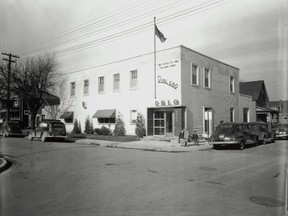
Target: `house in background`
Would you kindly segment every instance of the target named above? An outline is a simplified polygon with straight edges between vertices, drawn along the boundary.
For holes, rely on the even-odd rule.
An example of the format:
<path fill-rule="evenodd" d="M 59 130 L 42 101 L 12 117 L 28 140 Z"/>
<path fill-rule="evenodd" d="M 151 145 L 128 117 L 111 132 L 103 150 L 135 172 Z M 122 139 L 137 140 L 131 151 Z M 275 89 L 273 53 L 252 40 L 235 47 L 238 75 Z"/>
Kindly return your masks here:
<path fill-rule="evenodd" d="M 278 123 L 279 113 L 280 112 L 274 109 L 270 109 L 268 106 L 269 102 L 269 99 L 264 80 L 257 80 L 259 81 L 241 82 L 240 83 L 240 94 L 243 94 L 252 96 L 252 100 L 256 102 L 256 120 L 259 121 L 269 122 L 270 121 L 273 123 Z"/>
<path fill-rule="evenodd" d="M 280 100 L 278 101 L 272 101 L 268 102 L 268 107 L 271 109 L 279 111 L 279 123 L 284 123 L 288 124 L 288 101 L 284 101 Z"/>
<path fill-rule="evenodd" d="M 16 96 L 12 96 L 10 102 L 11 100 L 10 111 L 10 120 L 17 121 L 21 122 L 20 123 L 22 128 L 30 128 L 31 126 L 31 117 L 29 108 L 26 102 L 18 97 Z M 42 100 L 43 106 L 47 105 L 51 106 L 52 105 L 59 105 L 60 103 L 60 98 L 52 94 L 45 91 L 45 92 L 42 93 Z M 7 113 L 7 109 L 6 102 L 1 100 L 0 105 L 0 122 L 3 122 L 6 118 Z M 36 122 L 41 120 L 46 117 L 44 117 L 41 112 L 43 110 L 40 108 L 36 117 Z"/>

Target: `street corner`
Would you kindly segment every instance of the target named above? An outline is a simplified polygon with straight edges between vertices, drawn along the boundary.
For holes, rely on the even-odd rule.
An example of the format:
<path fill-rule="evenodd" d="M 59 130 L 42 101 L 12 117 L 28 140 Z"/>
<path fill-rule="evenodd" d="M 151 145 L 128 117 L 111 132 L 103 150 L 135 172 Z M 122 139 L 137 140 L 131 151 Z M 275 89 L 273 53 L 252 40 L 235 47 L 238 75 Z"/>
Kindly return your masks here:
<path fill-rule="evenodd" d="M 8 168 L 8 164 L 7 160 L 3 159 L 5 158 L 0 157 L 0 173 L 4 171 Z"/>

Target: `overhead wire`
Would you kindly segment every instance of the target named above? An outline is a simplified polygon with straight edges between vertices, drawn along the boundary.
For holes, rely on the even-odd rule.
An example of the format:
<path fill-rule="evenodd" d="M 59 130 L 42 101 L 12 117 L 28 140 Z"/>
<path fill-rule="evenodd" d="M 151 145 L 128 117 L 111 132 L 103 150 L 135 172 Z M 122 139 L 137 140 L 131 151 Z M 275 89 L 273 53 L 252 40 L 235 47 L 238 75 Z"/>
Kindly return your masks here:
<path fill-rule="evenodd" d="M 65 39 L 65 37 L 70 37 L 76 34 L 80 34 L 92 28 L 98 27 L 99 26 L 104 25 L 115 20 L 117 21 L 120 19 L 122 19 L 123 15 L 128 16 L 135 13 L 138 13 L 139 10 L 142 10 L 153 7 L 156 5 L 160 4 L 167 1 L 168 0 L 160 1 L 155 2 L 158 4 L 149 4 L 147 7 L 146 4 L 150 2 L 144 2 L 145 4 L 141 3 L 141 4 L 132 5 L 129 7 L 122 8 L 109 12 L 109 13 L 99 17 L 95 18 L 92 20 L 73 28 L 68 29 L 68 30 L 51 36 L 42 40 L 37 41 L 33 43 L 23 47 L 22 48 L 14 49 L 14 52 L 21 52 L 26 50 L 24 49 L 27 49 L 35 47 L 40 46 L 40 47 L 52 41 Z"/>
<path fill-rule="evenodd" d="M 90 48 L 98 44 L 116 39 L 121 38 L 125 36 L 137 33 L 151 27 L 152 26 L 152 22 L 148 22 L 138 26 L 114 34 L 91 41 L 78 45 L 71 47 L 65 48 L 61 50 L 54 51 L 53 53 L 55 54 L 59 54 L 65 52 L 71 52 L 71 51 Z M 167 16 L 159 19 L 157 22 L 160 24 L 163 23 L 168 23 L 172 21 L 176 18 L 181 18 L 179 17 L 187 15 L 190 13 L 209 9 L 213 6 L 214 7 L 218 5 L 215 5 L 223 2 L 226 0 L 218 0 L 213 2 L 209 1 L 208 1 L 200 5 L 197 5 L 197 7 L 194 6 L 176 13 Z"/>
<path fill-rule="evenodd" d="M 55 42 L 55 43 L 45 47 L 41 47 L 36 50 L 33 51 L 35 52 L 40 51 L 44 49 L 49 49 L 59 46 L 57 45 L 62 46 L 68 44 L 72 42 L 77 42 L 78 40 L 82 40 L 88 37 L 92 36 L 96 33 L 99 33 L 111 30 L 114 30 L 121 27 L 135 22 L 142 19 L 150 16 L 156 11 L 161 12 L 169 10 L 170 8 L 175 6 L 175 3 L 182 3 L 180 2 L 184 0 L 177 0 L 179 1 L 163 6 L 160 7 L 163 9 L 159 10 L 159 8 L 154 9 L 151 11 L 139 15 L 128 19 L 123 21 L 118 22 L 112 25 L 101 28 L 92 32 L 87 33 L 76 37 L 73 37 L 65 41 L 60 41 L 62 40 Z"/>

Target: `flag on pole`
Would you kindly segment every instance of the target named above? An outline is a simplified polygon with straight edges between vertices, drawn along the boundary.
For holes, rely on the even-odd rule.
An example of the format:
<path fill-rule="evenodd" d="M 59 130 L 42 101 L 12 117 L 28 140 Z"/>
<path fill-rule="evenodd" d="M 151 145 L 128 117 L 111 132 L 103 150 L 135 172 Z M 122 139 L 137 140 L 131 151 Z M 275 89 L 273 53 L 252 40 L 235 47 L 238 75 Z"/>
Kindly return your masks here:
<path fill-rule="evenodd" d="M 159 38 L 162 43 L 166 41 L 166 39 L 162 32 L 161 33 L 157 27 L 156 23 L 155 25 L 155 33 L 158 38 Z"/>

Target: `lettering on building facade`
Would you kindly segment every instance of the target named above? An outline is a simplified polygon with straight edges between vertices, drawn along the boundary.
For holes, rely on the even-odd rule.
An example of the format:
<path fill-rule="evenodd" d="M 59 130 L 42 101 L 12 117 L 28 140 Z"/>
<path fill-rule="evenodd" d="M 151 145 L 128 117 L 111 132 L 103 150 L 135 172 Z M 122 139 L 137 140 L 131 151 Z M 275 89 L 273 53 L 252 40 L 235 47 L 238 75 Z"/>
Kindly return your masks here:
<path fill-rule="evenodd" d="M 178 84 L 174 83 L 176 82 L 171 81 L 167 81 L 167 79 L 162 78 L 160 75 L 156 78 L 158 78 L 158 83 L 166 84 L 167 85 L 175 89 L 179 88 L 178 87 Z"/>
<path fill-rule="evenodd" d="M 159 100 L 155 101 L 155 106 L 168 106 L 177 105 L 175 106 L 179 105 L 180 105 L 180 104 L 179 100 L 175 99 L 173 101 L 167 100 Z"/>

